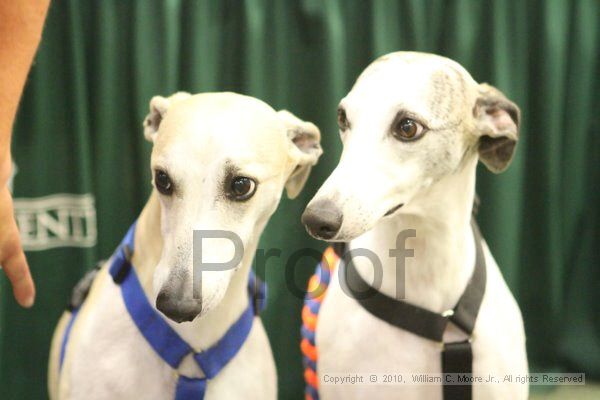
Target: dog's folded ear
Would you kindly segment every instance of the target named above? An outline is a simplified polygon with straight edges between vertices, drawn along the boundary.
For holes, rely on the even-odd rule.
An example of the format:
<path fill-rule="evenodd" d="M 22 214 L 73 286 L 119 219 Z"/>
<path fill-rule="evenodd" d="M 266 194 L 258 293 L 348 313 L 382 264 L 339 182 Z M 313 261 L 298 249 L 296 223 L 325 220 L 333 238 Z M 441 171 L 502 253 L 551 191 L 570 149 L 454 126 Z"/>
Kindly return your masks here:
<path fill-rule="evenodd" d="M 170 106 L 178 101 L 185 99 L 191 96 L 191 94 L 184 92 L 177 92 L 169 97 L 155 96 L 151 99 L 149 107 L 149 113 L 144 120 L 143 124 L 144 128 L 144 135 L 146 139 L 151 142 L 154 142 L 159 129 L 160 124 Z"/>
<path fill-rule="evenodd" d="M 489 170 L 495 173 L 503 172 L 509 165 L 513 157 L 518 138 L 518 133 L 520 118 L 520 111 L 517 105 L 507 99 L 501 91 L 490 85 L 483 83 L 479 85 L 479 94 L 473 111 L 479 136 L 478 148 L 479 158 Z"/>
<path fill-rule="evenodd" d="M 290 141 L 290 150 L 292 157 L 295 161 L 296 165 L 288 179 L 285 186 L 288 197 L 292 199 L 298 195 L 304 186 L 308 178 L 311 169 L 317 162 L 323 151 L 320 145 L 320 130 L 312 123 L 301 120 L 291 113 L 285 110 L 280 110 L 277 115 L 283 122 L 287 130 L 287 135 Z"/>

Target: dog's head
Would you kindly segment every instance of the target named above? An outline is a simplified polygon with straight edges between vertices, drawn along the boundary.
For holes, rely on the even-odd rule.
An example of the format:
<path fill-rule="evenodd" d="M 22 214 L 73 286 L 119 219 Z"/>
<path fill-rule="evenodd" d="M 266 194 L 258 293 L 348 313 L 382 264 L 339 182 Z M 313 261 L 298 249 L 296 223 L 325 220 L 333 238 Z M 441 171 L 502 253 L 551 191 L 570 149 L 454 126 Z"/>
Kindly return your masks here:
<path fill-rule="evenodd" d="M 240 254 L 232 239 L 222 237 L 235 235 L 244 249 L 255 246 L 261 232 L 277 206 L 284 187 L 289 197 L 295 197 L 303 187 L 311 168 L 317 161 L 321 153 L 319 130 L 312 124 L 301 120 L 286 111 L 276 112 L 266 104 L 254 98 L 231 93 L 211 93 L 194 95 L 178 93 L 170 97 L 154 97 L 150 103 L 150 112 L 144 122 L 145 137 L 153 143 L 151 162 L 154 189 L 160 199 L 161 211 L 162 256 L 152 278 L 157 309 L 176 322 L 188 321 L 205 314 L 222 300 L 233 276 L 242 263 L 251 261 L 253 254 Z M 227 263 L 235 259 L 235 265 L 222 269 L 194 270 L 193 238 L 195 230 L 215 232 L 219 238 L 202 240 L 201 263 Z"/>
<path fill-rule="evenodd" d="M 473 165 L 477 156 L 492 172 L 500 172 L 507 168 L 512 158 L 518 137 L 519 109 L 498 90 L 486 84 L 477 84 L 466 70 L 452 60 L 431 54 L 400 52 L 379 58 L 363 72 L 347 96 L 341 100 L 338 110 L 338 124 L 344 148 L 339 164 L 309 204 L 302 218 L 309 232 L 317 238 L 335 241 L 351 240 L 371 229 L 380 219 L 398 212 L 410 212 L 430 187 L 444 177 L 459 172 L 467 165 Z"/>

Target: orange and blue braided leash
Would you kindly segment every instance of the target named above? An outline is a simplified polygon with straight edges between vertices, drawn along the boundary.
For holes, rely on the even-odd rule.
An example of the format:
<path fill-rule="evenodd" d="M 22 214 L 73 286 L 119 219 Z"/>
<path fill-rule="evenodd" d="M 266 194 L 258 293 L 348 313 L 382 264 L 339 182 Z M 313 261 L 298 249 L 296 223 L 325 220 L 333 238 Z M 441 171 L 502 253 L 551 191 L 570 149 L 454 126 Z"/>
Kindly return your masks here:
<path fill-rule="evenodd" d="M 300 347 L 303 355 L 304 377 L 306 383 L 305 394 L 305 400 L 319 400 L 318 390 L 319 384 L 317 372 L 317 365 L 318 355 L 315 338 L 316 328 L 319 310 L 326 293 L 332 275 L 339 260 L 339 258 L 332 247 L 328 247 L 324 252 L 322 260 L 318 265 L 314 275 L 310 278 L 302 312 L 302 318 L 303 324 L 301 330 L 301 334 L 302 338 Z"/>

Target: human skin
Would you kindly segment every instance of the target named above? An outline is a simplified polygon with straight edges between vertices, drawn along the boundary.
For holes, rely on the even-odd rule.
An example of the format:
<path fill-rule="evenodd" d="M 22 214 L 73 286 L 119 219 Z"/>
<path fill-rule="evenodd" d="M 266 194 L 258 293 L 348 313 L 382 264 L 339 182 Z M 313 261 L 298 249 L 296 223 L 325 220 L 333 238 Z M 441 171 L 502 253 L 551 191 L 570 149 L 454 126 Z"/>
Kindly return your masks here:
<path fill-rule="evenodd" d="M 11 174 L 12 163 L 10 150 L 12 129 L 19 102 L 28 73 L 41 38 L 42 31 L 50 0 L 0 0 L 0 264 L 12 284 L 15 299 L 22 307 L 32 307 L 35 297 L 35 288 L 26 258 L 22 248 L 13 211 L 13 200 L 7 184 Z"/>

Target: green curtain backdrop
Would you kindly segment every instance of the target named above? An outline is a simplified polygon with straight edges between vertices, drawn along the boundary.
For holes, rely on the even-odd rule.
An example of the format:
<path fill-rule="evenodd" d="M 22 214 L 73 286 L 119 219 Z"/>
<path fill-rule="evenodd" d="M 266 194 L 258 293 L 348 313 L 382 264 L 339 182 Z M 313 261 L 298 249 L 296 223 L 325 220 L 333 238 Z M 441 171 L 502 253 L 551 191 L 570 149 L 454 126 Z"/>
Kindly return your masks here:
<path fill-rule="evenodd" d="M 231 90 L 255 96 L 278 108 L 286 108 L 321 127 L 325 153 L 301 196 L 295 201 L 284 200 L 265 231 L 261 247 L 283 249 L 283 259 L 299 247 L 324 248 L 323 243 L 310 239 L 299 222 L 302 209 L 336 164 L 341 149 L 335 122 L 335 108 L 362 69 L 376 57 L 395 50 L 414 50 L 439 53 L 459 61 L 479 81 L 491 81 L 522 107 L 523 123 L 516 159 L 508 171 L 497 177 L 481 169 L 477 185 L 482 202 L 479 217 L 485 237 L 524 313 L 532 371 L 584 371 L 590 378 L 600 378 L 600 232 L 599 199 L 600 113 L 600 1 L 577 1 L 416 1 L 313 0 L 297 1 L 259 0 L 233 1 L 77 1 L 55 0 L 51 6 L 43 41 L 24 95 L 14 136 L 14 156 L 18 171 L 14 180 L 15 198 L 32 199 L 58 194 L 85 194 L 95 202 L 98 235 L 93 233 L 94 218 L 87 219 L 87 245 L 64 245 L 50 249 L 27 251 L 38 290 L 36 306 L 28 311 L 17 308 L 5 277 L 0 277 L 0 399 L 42 399 L 46 397 L 46 364 L 51 334 L 74 283 L 99 259 L 108 257 L 144 204 L 150 190 L 149 145 L 143 138 L 141 126 L 151 96 L 183 90 L 194 92 Z M 301 301 L 286 288 L 283 262 L 270 259 L 266 271 L 270 296 L 264 318 L 278 366 L 280 399 L 302 399 L 302 371 L 298 344 Z M 51 228 L 48 218 L 60 219 L 60 207 L 38 202 L 31 215 L 22 199 L 20 229 L 27 232 L 27 217 Z M 304 257 L 293 272 L 297 286 L 303 288 L 316 262 Z"/>

